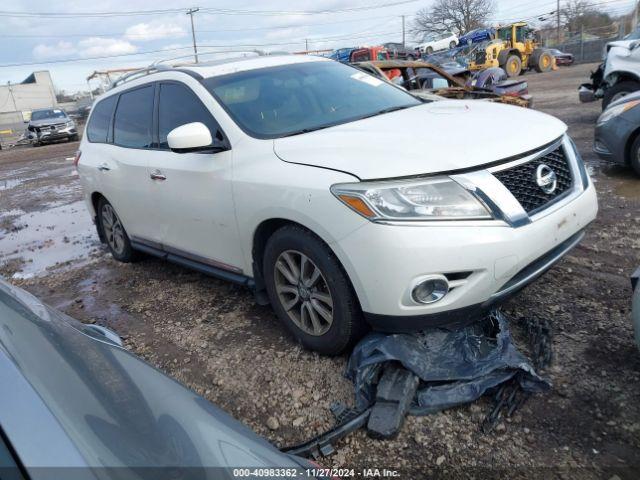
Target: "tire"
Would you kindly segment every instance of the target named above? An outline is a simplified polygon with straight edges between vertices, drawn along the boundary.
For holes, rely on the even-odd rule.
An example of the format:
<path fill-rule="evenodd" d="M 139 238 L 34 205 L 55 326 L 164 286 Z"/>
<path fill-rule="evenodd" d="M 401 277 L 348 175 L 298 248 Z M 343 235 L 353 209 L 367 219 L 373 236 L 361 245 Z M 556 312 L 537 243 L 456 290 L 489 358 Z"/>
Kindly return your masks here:
<path fill-rule="evenodd" d="M 98 201 L 97 218 L 99 227 L 105 242 L 114 259 L 124 263 L 134 262 L 138 257 L 138 252 L 133 249 L 129 238 L 121 222 L 112 205 L 106 199 L 102 198 Z"/>
<path fill-rule="evenodd" d="M 79 140 L 79 138 L 78 134 L 76 134 L 69 137 L 69 142 L 74 142 Z"/>
<path fill-rule="evenodd" d="M 531 57 L 531 64 L 537 72 L 542 73 L 548 72 L 552 69 L 553 65 L 553 59 L 551 55 L 548 51 L 542 50 L 535 50 Z"/>
<path fill-rule="evenodd" d="M 640 176 L 640 136 L 637 136 L 632 145 L 630 151 L 628 160 L 629 164 L 638 176 Z"/>
<path fill-rule="evenodd" d="M 453 49 L 454 48 L 458 45 L 457 44 L 455 41 L 451 41 L 449 45 L 449 49 Z"/>
<path fill-rule="evenodd" d="M 433 54 L 434 50 L 433 47 L 430 46 L 426 48 L 425 51 L 426 54 L 429 55 Z"/>
<path fill-rule="evenodd" d="M 522 62 L 520 58 L 516 55 L 511 55 L 507 57 L 504 66 L 504 68 L 509 78 L 510 77 L 515 77 L 519 76 L 522 70 Z"/>
<path fill-rule="evenodd" d="M 611 87 L 605 90 L 602 102 L 602 110 L 606 109 L 610 103 L 630 93 L 640 90 L 640 82 L 635 81 L 631 80 L 627 80 L 618 83 Z"/>
<path fill-rule="evenodd" d="M 414 61 L 414 59 L 415 59 L 413 55 L 408 55 L 407 57 L 407 61 Z"/>
<path fill-rule="evenodd" d="M 269 239 L 266 245 L 263 260 L 263 269 L 266 288 L 272 306 L 279 318 L 296 339 L 305 347 L 325 355 L 336 355 L 342 353 L 364 334 L 366 330 L 359 304 L 350 282 L 337 259 L 328 246 L 312 233 L 300 226 L 290 225 L 277 230 Z M 304 271 L 300 266 L 304 263 Z"/>

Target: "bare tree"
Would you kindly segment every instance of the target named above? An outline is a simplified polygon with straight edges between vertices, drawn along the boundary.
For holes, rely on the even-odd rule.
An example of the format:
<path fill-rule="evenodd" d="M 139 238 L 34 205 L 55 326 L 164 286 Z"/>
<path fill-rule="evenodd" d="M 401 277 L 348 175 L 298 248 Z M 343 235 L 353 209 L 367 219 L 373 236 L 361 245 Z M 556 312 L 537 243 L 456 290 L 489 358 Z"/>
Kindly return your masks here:
<path fill-rule="evenodd" d="M 565 3 L 564 7 L 560 10 L 561 17 L 568 31 L 573 33 L 578 32 L 583 28 L 588 31 L 591 30 L 596 33 L 603 29 L 602 34 L 607 28 L 612 26 L 612 19 L 609 14 L 594 7 L 594 3 L 587 0 L 573 0 Z"/>
<path fill-rule="evenodd" d="M 462 34 L 477 28 L 484 26 L 491 15 L 494 5 L 492 0 L 437 0 L 429 7 L 423 8 L 417 12 L 413 27 L 413 32 L 415 36 L 419 38 L 429 33 L 440 33 L 449 31 L 453 31 Z"/>

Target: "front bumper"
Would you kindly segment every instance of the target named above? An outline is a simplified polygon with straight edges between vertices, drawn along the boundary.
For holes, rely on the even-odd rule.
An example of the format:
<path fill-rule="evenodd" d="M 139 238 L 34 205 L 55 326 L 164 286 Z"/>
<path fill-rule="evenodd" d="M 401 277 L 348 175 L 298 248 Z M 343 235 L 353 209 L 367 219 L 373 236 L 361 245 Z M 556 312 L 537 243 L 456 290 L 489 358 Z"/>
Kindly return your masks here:
<path fill-rule="evenodd" d="M 51 130 L 43 131 L 28 131 L 28 138 L 33 141 L 42 142 L 48 142 L 72 137 L 77 135 L 77 129 L 74 125 L 73 127 L 66 127 L 55 131 Z"/>
<path fill-rule="evenodd" d="M 413 331 L 433 326 L 455 326 L 473 321 L 488 309 L 500 303 L 540 276 L 580 241 L 587 225 L 595 219 L 597 211 L 597 199 L 594 185 L 589 179 L 587 186 L 578 193 L 536 215 L 530 223 L 511 225 L 503 221 L 449 222 L 410 224 L 367 224 L 332 246 L 349 274 L 366 318 L 373 327 L 388 331 Z M 450 292 L 439 301 L 426 305 L 416 303 L 411 296 L 412 289 L 424 279 L 434 275 L 443 275 L 449 279 Z"/>

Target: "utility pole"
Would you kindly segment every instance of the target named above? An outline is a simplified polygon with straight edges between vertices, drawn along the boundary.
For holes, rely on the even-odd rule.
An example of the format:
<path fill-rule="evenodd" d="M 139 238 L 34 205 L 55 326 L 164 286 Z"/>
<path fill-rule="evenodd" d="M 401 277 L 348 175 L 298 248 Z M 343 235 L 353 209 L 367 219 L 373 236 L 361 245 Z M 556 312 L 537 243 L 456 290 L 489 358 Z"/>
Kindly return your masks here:
<path fill-rule="evenodd" d="M 10 81 L 8 81 L 7 84 L 9 93 L 11 97 L 14 108 L 14 112 L 18 110 L 17 107 L 13 90 Z"/>
<path fill-rule="evenodd" d="M 404 48 L 405 46 L 405 15 L 403 15 L 401 16 L 402 20 L 402 44 Z"/>
<path fill-rule="evenodd" d="M 200 8 L 191 8 L 185 13 L 190 16 L 191 25 L 192 33 L 193 44 L 195 63 L 198 63 L 198 58 L 196 41 L 193 15 L 200 10 L 198 9 Z"/>
<path fill-rule="evenodd" d="M 556 13 L 557 17 L 557 45 L 560 45 L 561 28 L 560 23 L 560 0 L 557 0 L 557 9 Z"/>
<path fill-rule="evenodd" d="M 305 52 L 308 52 L 309 51 L 308 44 L 308 39 L 305 39 Z"/>

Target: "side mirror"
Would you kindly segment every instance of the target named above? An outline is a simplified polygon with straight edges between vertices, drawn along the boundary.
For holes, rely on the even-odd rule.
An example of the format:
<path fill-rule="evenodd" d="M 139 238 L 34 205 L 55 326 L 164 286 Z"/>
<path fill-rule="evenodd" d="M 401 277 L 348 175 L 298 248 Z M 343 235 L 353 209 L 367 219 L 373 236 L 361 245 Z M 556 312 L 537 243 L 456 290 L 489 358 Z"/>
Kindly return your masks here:
<path fill-rule="evenodd" d="M 170 149 L 177 153 L 182 153 L 212 150 L 220 150 L 214 145 L 212 145 L 213 141 L 211 133 L 207 126 L 200 122 L 195 122 L 182 125 L 170 131 L 166 138 Z"/>

